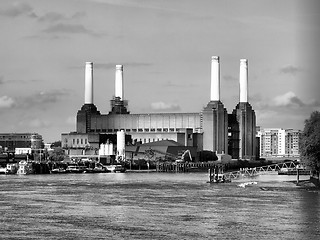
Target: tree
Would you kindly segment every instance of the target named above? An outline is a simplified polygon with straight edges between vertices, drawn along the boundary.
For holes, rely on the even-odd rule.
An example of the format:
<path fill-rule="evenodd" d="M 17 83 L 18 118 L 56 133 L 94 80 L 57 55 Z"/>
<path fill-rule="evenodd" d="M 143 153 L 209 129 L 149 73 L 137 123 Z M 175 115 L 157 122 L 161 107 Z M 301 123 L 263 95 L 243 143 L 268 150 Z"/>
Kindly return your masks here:
<path fill-rule="evenodd" d="M 65 154 L 63 149 L 58 147 L 56 149 L 55 147 L 53 151 L 49 153 L 49 160 L 52 161 L 63 161 L 65 157 Z"/>
<path fill-rule="evenodd" d="M 61 147 L 61 141 L 56 141 L 51 144 L 51 148 L 60 147 Z"/>
<path fill-rule="evenodd" d="M 299 147 L 300 151 L 300 156 L 302 163 L 303 163 L 311 168 L 311 169 L 319 174 L 320 168 L 320 111 L 316 111 L 311 113 L 311 115 L 309 119 L 305 120 L 305 124 L 304 129 L 301 135 Z"/>

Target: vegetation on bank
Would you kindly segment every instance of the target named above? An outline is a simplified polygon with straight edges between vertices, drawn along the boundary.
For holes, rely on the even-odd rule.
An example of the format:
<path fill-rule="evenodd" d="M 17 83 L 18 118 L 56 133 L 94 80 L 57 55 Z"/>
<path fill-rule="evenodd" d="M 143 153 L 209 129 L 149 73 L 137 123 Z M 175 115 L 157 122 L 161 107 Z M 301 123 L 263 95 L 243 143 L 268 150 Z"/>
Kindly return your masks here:
<path fill-rule="evenodd" d="M 300 158 L 303 164 L 311 168 L 313 175 L 317 176 L 319 180 L 320 166 L 320 111 L 316 111 L 311 114 L 310 118 L 305 120 L 305 124 L 304 129 L 301 135 L 299 149 L 300 147 Z"/>

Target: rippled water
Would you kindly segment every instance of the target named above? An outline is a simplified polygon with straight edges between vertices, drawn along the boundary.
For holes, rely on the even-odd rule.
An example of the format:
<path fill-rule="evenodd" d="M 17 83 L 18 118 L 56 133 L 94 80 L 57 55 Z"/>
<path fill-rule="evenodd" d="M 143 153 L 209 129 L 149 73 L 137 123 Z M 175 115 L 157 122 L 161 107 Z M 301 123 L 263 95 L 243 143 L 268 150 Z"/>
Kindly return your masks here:
<path fill-rule="evenodd" d="M 260 176 L 254 179 L 258 184 L 249 185 L 244 188 L 237 186 L 242 182 L 249 181 L 244 179 L 225 184 L 207 184 L 208 177 L 206 173 L 190 173 L 186 174 L 160 173 L 104 173 L 98 174 L 36 175 L 10 175 L 0 176 L 0 239 L 162 239 L 316 239 L 320 239 L 320 192 L 313 188 L 300 188 L 289 182 L 282 182 L 291 176 Z"/>

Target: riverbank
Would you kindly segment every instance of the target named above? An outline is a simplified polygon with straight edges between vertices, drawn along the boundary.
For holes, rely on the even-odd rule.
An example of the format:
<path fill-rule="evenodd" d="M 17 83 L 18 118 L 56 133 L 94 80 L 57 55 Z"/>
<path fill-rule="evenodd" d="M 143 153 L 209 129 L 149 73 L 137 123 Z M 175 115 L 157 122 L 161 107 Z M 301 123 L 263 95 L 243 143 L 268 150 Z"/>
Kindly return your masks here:
<path fill-rule="evenodd" d="M 126 172 L 129 173 L 150 173 L 157 172 L 157 170 L 155 169 L 151 169 L 147 170 L 149 169 L 135 170 L 137 169 L 129 170 L 131 169 L 126 169 Z"/>

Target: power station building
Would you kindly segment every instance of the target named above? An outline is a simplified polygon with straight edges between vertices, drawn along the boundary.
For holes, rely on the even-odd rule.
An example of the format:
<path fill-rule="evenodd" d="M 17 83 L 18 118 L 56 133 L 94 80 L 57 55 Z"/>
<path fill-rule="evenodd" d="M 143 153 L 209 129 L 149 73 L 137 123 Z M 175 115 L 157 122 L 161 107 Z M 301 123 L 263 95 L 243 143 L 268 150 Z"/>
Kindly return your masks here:
<path fill-rule="evenodd" d="M 123 65 L 116 65 L 115 78 L 115 95 L 111 101 L 111 109 L 109 113 L 102 115 L 93 102 L 93 62 L 87 62 L 85 66 L 85 93 L 84 104 L 77 113 L 76 132 L 66 133 L 62 134 L 62 146 L 69 151 L 69 154 L 76 151 L 91 151 L 91 154 L 95 154 L 101 145 L 111 140 L 108 136 L 115 135 L 118 131 L 123 131 L 125 135 L 125 144 L 148 143 L 163 140 L 173 140 L 182 145 L 188 147 L 196 147 L 197 151 L 207 150 L 215 152 L 218 154 L 228 154 L 237 159 L 256 159 L 256 120 L 255 113 L 248 101 L 248 62 L 245 58 L 240 60 L 240 101 L 236 106 L 232 113 L 228 114 L 226 109 L 220 99 L 220 61 L 218 56 L 213 56 L 211 62 L 211 85 L 210 100 L 206 107 L 199 112 L 193 113 L 156 113 L 134 114 L 130 113 L 127 108 L 128 104 L 124 97 L 124 92 Z"/>

